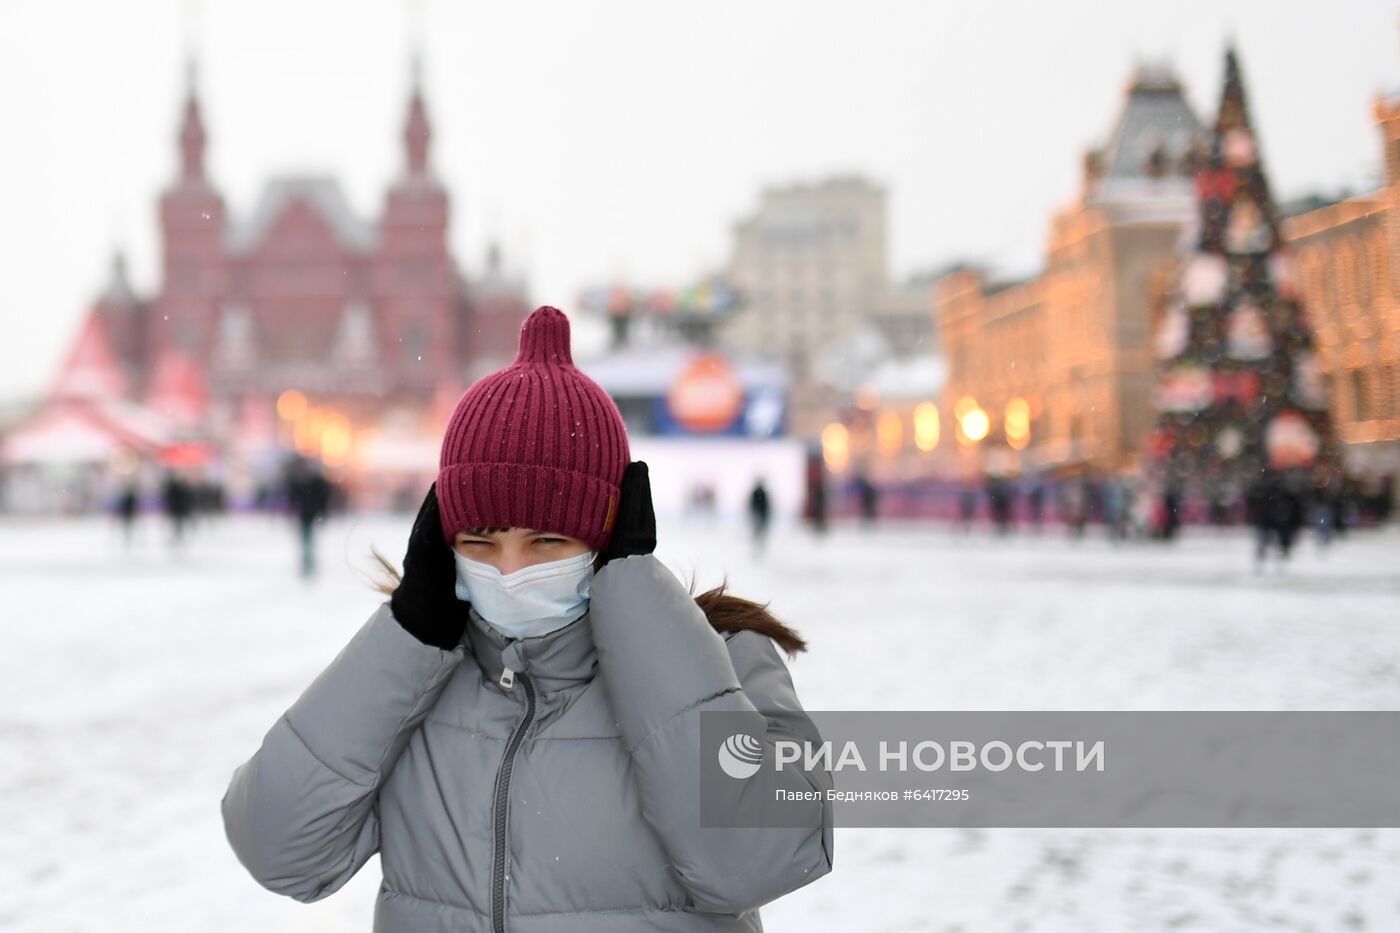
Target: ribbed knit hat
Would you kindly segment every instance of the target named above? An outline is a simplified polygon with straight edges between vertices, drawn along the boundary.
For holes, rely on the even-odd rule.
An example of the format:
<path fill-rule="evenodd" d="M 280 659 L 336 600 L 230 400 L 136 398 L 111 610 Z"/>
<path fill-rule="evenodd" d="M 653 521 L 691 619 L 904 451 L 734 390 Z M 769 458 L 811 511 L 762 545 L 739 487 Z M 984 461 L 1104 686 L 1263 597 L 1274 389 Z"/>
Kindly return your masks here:
<path fill-rule="evenodd" d="M 451 546 L 457 532 L 479 527 L 518 527 L 558 533 L 581 539 L 598 551 L 606 546 L 615 522 L 620 482 L 631 457 L 624 424 L 616 404 L 601 387 L 572 364 L 569 320 L 557 307 L 540 306 L 522 324 L 518 354 L 513 363 L 476 381 L 459 400 L 444 435 L 436 489 L 445 539 Z"/>

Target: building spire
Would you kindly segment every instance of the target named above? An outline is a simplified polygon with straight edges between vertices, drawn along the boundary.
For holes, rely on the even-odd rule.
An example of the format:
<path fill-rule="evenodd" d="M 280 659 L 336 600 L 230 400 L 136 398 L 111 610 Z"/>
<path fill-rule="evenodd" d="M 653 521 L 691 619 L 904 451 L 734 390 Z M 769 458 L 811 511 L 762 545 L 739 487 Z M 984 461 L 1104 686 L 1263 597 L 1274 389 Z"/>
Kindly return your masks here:
<path fill-rule="evenodd" d="M 1216 134 L 1221 135 L 1233 129 L 1252 130 L 1243 80 L 1234 43 L 1232 42 L 1226 47 L 1225 72 L 1221 100 L 1216 125 Z"/>
<path fill-rule="evenodd" d="M 1276 238 L 1278 234 L 1276 210 L 1263 162 L 1258 139 L 1252 124 L 1241 66 L 1235 45 L 1233 41 L 1227 43 L 1221 97 L 1209 151 L 1209 165 L 1211 169 L 1230 171 L 1242 165 L 1252 166 L 1253 200 L 1264 213 Z"/>
<path fill-rule="evenodd" d="M 192 56 L 187 63 L 187 88 L 179 139 L 181 154 L 181 176 L 184 181 L 204 181 L 204 160 L 206 139 L 196 87 L 197 65 Z"/>
<path fill-rule="evenodd" d="M 126 258 L 123 249 L 117 248 L 113 253 L 111 261 L 109 279 L 101 297 L 102 302 L 110 304 L 127 304 L 134 301 L 134 294 L 129 281 Z"/>
<path fill-rule="evenodd" d="M 404 139 L 407 158 L 408 173 L 412 177 L 422 177 L 428 174 L 428 149 L 431 133 L 422 92 L 422 72 L 421 53 L 415 50 L 412 56 L 411 71 L 411 94 L 409 112 L 404 131 Z"/>

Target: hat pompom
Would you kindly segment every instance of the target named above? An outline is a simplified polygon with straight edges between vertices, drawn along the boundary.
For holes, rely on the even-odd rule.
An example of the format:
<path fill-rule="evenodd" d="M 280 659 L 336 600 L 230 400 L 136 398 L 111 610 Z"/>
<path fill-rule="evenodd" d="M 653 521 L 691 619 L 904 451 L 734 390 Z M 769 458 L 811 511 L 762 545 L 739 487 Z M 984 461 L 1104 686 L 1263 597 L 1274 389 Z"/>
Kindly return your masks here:
<path fill-rule="evenodd" d="M 563 312 L 552 306 L 545 305 L 538 308 L 530 314 L 522 325 L 518 353 L 514 362 L 518 364 L 563 364 L 572 365 L 570 324 Z"/>

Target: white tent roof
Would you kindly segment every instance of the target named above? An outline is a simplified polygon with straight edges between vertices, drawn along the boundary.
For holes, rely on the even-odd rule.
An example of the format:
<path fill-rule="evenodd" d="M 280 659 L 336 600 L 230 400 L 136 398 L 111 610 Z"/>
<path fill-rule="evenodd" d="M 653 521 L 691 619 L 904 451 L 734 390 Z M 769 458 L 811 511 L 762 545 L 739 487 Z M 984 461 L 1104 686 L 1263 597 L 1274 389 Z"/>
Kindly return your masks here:
<path fill-rule="evenodd" d="M 131 402 L 110 399 L 90 402 L 52 402 L 8 434 L 0 446 L 0 462 L 39 464 L 80 463 L 105 461 L 116 451 L 126 448 L 153 452 L 176 439 L 169 422 L 157 413 Z"/>
<path fill-rule="evenodd" d="M 0 461 L 8 463 L 44 463 L 105 462 L 119 449 L 128 445 L 113 433 L 100 427 L 75 411 L 64 411 L 42 416 L 8 436 L 0 447 Z"/>

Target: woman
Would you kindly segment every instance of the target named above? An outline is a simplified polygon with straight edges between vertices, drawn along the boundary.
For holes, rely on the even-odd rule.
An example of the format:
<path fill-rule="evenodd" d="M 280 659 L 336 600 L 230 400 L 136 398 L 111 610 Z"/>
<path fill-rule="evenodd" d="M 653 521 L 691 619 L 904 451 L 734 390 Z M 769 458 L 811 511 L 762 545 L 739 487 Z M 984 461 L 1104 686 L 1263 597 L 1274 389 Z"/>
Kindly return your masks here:
<path fill-rule="evenodd" d="M 762 607 L 717 589 L 695 598 L 655 556 L 656 534 L 647 467 L 631 459 L 621 415 L 604 390 L 572 365 L 567 317 L 545 305 L 524 322 L 517 360 L 474 384 L 458 403 L 444 438 L 439 473 L 411 529 L 402 577 L 349 644 L 268 732 L 259 750 L 236 771 L 221 804 L 227 835 L 239 859 L 262 886 L 308 903 L 335 893 L 377 851 L 384 875 L 374 916 L 376 932 L 761 931 L 758 907 L 831 871 L 833 844 L 830 802 L 814 801 L 805 825 L 719 827 L 701 824 L 698 760 L 702 711 L 736 711 L 749 718 L 771 762 L 773 735 L 822 741 L 799 702 L 776 643 L 792 654 L 806 645 Z M 764 770 L 749 780 L 793 787 L 792 773 Z M 830 773 L 800 775 L 809 789 L 831 788 Z M 744 787 L 759 800 L 774 797 L 769 786 Z"/>

